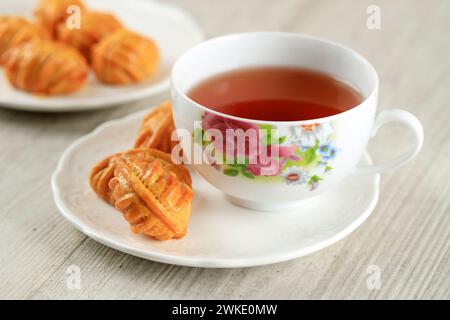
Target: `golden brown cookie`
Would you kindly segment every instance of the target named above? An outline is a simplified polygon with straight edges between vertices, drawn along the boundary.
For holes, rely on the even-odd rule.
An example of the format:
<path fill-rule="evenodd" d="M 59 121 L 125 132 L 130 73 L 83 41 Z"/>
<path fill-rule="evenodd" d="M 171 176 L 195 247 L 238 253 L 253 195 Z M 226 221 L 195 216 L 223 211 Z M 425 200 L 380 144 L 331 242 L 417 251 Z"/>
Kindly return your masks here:
<path fill-rule="evenodd" d="M 112 85 L 124 85 L 141 82 L 150 76 L 156 71 L 159 61 L 159 51 L 154 41 L 127 30 L 121 29 L 103 38 L 100 42 L 93 46 L 91 58 L 93 70 L 98 80 L 104 83 Z"/>
<path fill-rule="evenodd" d="M 190 174 L 184 166 L 171 164 L 169 155 L 155 149 L 133 149 L 128 151 L 111 156 L 98 163 L 91 172 L 90 183 L 94 191 L 101 197 L 123 213 L 124 217 L 130 224 L 133 232 L 145 234 L 159 240 L 164 240 L 183 237 L 186 233 L 191 209 L 192 194 Z"/>
<path fill-rule="evenodd" d="M 59 24 L 65 21 L 72 13 L 67 9 L 71 6 L 78 6 L 81 15 L 85 11 L 85 7 L 84 3 L 80 0 L 40 0 L 34 13 L 35 16 L 40 23 L 47 29 L 50 34 L 54 37 L 56 36 L 56 31 Z"/>
<path fill-rule="evenodd" d="M 92 46 L 97 43 L 104 37 L 122 28 L 121 24 L 116 17 L 109 13 L 94 11 L 86 11 L 81 16 L 81 20 L 80 29 L 69 29 L 65 22 L 63 22 L 58 25 L 57 32 L 57 39 L 69 45 L 74 47 L 80 51 L 88 61 L 90 61 L 91 49 Z"/>
<path fill-rule="evenodd" d="M 41 39 L 50 39 L 50 35 L 45 28 L 38 24 L 35 24 L 23 18 L 19 17 L 0 17 L 0 58 L 5 51 L 15 46 L 32 40 Z"/>
<path fill-rule="evenodd" d="M 51 41 L 39 40 L 25 43 L 14 47 L 6 51 L 3 55 L 1 61 L 4 66 L 6 76 L 9 81 L 15 88 L 35 94 L 44 95 L 59 95 L 72 93 L 82 88 L 86 82 L 88 71 L 88 66 L 83 56 L 77 50 L 60 43 L 56 43 Z"/>
<path fill-rule="evenodd" d="M 170 101 L 166 101 L 159 106 L 153 109 L 143 118 L 138 136 L 135 142 L 135 148 L 152 148 L 160 150 L 167 153 L 171 153 L 172 149 L 177 143 L 176 141 L 172 141 L 171 136 L 175 128 L 173 120 L 172 109 Z"/>

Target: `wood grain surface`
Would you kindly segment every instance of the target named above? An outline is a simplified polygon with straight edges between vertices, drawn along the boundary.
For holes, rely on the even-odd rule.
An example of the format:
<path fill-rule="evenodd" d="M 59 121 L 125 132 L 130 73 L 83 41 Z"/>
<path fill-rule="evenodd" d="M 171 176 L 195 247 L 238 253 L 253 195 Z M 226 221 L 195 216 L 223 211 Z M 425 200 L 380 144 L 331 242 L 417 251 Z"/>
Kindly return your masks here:
<path fill-rule="evenodd" d="M 97 243 L 76 230 L 59 214 L 52 197 L 50 178 L 60 156 L 70 143 L 107 120 L 120 117 L 158 102 L 167 97 L 167 93 L 153 99 L 108 110 L 68 114 L 51 114 L 22 112 L 0 109 L 0 298 L 55 299 L 83 298 L 106 299 L 157 299 L 170 298 L 211 299 L 281 299 L 397 299 L 450 299 L 450 69 L 450 0 L 383 0 L 310 0 L 257 1 L 253 0 L 176 0 L 171 2 L 182 7 L 193 15 L 209 37 L 230 33 L 254 30 L 279 30 L 304 33 L 334 40 L 349 46 L 365 55 L 378 70 L 381 80 L 379 109 L 402 108 L 412 112 L 422 121 L 425 131 L 425 146 L 414 162 L 399 170 L 382 176 L 379 203 L 370 218 L 347 238 L 319 252 L 289 262 L 261 267 L 238 269 L 207 269 L 180 267 L 151 262 L 116 251 Z M 402 153 L 412 138 L 403 127 L 389 126 L 382 130 L 368 148 L 376 161 Z M 69 290 L 66 285 L 67 267 L 74 264 L 81 268 L 81 290 Z M 366 25 L 368 5 L 378 5 L 381 10 L 381 30 L 369 30 Z M 377 265 L 381 270 L 381 287 L 377 290 L 368 290 L 367 282 L 369 265 Z"/>

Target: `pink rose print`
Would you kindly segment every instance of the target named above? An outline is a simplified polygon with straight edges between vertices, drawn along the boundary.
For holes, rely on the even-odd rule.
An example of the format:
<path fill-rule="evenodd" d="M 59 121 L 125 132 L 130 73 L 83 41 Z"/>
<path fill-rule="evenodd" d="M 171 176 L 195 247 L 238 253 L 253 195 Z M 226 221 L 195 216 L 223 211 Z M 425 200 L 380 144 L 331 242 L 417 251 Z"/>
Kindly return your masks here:
<path fill-rule="evenodd" d="M 324 174 L 331 172 L 338 148 L 335 144 L 336 137 L 333 123 L 319 123 L 281 128 L 282 137 L 270 130 L 278 128 L 270 124 L 254 124 L 249 122 L 234 120 L 207 112 L 202 115 L 202 138 L 205 133 L 213 143 L 207 142 L 205 143 L 212 146 L 215 154 L 220 156 L 216 160 L 209 162 L 214 168 L 231 177 L 237 176 L 261 180 L 265 177 L 279 177 L 281 181 L 291 186 L 297 186 L 306 185 L 312 191 L 320 187 L 320 183 L 324 178 Z M 227 132 L 232 134 L 234 141 L 227 141 Z"/>
<path fill-rule="evenodd" d="M 259 140 L 258 135 L 258 127 L 250 123 L 230 119 L 222 117 L 218 115 L 212 113 L 206 112 L 202 118 L 202 128 L 206 131 L 210 129 L 215 129 L 221 132 L 223 137 L 222 141 L 212 141 L 215 143 L 215 147 L 223 151 L 226 150 L 227 156 L 235 157 L 244 155 L 249 157 L 250 149 L 250 144 L 249 137 L 245 135 L 245 146 L 241 149 L 245 150 L 245 154 L 240 154 L 238 151 L 242 148 L 238 148 L 237 144 L 232 145 L 233 149 L 230 149 L 231 143 L 227 143 L 226 138 L 226 130 L 229 129 L 233 130 L 242 129 L 244 133 L 248 130 L 255 130 L 256 142 L 257 144 Z M 240 131 L 235 131 L 237 134 L 242 131 L 238 130 Z"/>

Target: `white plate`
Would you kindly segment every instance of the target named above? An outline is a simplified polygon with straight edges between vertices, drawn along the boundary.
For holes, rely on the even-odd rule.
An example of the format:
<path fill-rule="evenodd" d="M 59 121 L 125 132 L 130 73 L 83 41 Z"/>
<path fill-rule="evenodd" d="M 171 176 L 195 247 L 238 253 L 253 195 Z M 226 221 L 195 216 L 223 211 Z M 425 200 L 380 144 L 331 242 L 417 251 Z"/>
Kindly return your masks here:
<path fill-rule="evenodd" d="M 55 201 L 63 216 L 77 228 L 92 238 L 115 249 L 150 260 L 179 265 L 209 267 L 242 267 L 269 264 L 300 257 L 326 247 L 348 235 L 366 219 L 375 207 L 378 197 L 379 175 L 350 178 L 334 190 L 309 200 L 301 207 L 293 211 L 272 213 L 253 211 L 238 207 L 226 201 L 220 192 L 208 184 L 198 174 L 192 174 L 195 195 L 188 235 L 181 240 L 155 241 L 145 236 L 133 234 L 120 213 L 97 197 L 88 185 L 88 175 L 92 166 L 104 157 L 131 147 L 144 112 L 134 114 L 122 119 L 108 122 L 102 125 L 93 132 L 81 138 L 70 146 L 64 153 L 52 178 L 52 186 Z M 370 157 L 366 156 L 365 162 L 370 162 Z"/>
<path fill-rule="evenodd" d="M 106 86 L 99 83 L 91 72 L 86 87 L 73 95 L 50 97 L 37 97 L 13 88 L 4 77 L 4 73 L 0 71 L 0 106 L 23 110 L 52 112 L 88 110 L 108 107 L 133 101 L 155 95 L 169 88 L 169 80 L 171 67 L 178 56 L 191 47 L 204 39 L 203 33 L 190 16 L 173 5 L 149 0 L 135 0 L 131 1 L 117 0 L 84 0 L 89 8 L 111 12 L 117 16 L 126 27 L 154 39 L 159 46 L 163 60 L 157 73 L 146 81 L 140 84 L 121 87 Z M 0 15 L 18 15 L 31 17 L 37 1 L 33 0 L 1 0 L 0 5 Z"/>

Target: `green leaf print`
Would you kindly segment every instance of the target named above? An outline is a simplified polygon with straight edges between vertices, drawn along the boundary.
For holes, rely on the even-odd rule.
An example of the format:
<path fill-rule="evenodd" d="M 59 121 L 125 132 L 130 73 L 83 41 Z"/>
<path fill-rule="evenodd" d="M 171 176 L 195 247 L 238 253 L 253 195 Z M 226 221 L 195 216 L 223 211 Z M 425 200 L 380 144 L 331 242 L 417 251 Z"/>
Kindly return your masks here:
<path fill-rule="evenodd" d="M 193 134 L 192 133 L 193 137 L 194 143 L 198 144 L 202 144 L 203 140 L 203 129 L 199 128 L 195 128 L 197 129 L 194 129 Z"/>
<path fill-rule="evenodd" d="M 273 143 L 271 133 L 272 125 L 264 125 L 264 124 L 259 126 L 262 131 L 262 140 L 261 142 L 263 146 L 267 146 Z"/>
<path fill-rule="evenodd" d="M 255 178 L 252 173 L 247 170 L 246 167 L 243 167 L 241 170 L 242 175 L 250 179 L 254 179 Z"/>
<path fill-rule="evenodd" d="M 304 161 L 304 165 L 306 165 L 310 164 L 315 160 L 317 156 L 316 155 L 316 149 L 314 148 L 309 148 L 303 152 L 301 157 Z"/>
<path fill-rule="evenodd" d="M 235 169 L 226 169 L 222 172 L 226 175 L 231 176 L 237 176 L 239 173 L 239 171 Z"/>
<path fill-rule="evenodd" d="M 311 184 L 317 182 L 318 182 L 323 179 L 319 177 L 320 176 L 315 175 L 311 177 L 310 178 L 308 183 L 310 184 L 311 182 Z"/>

